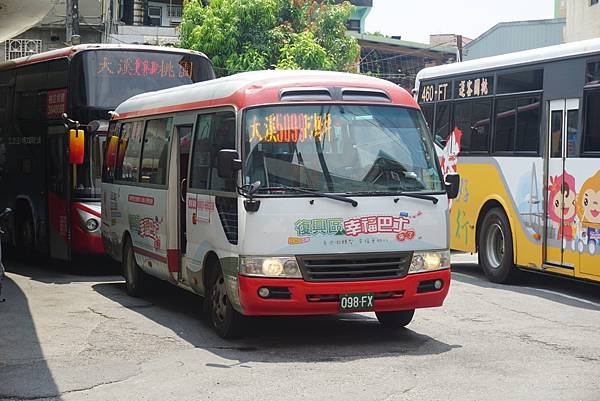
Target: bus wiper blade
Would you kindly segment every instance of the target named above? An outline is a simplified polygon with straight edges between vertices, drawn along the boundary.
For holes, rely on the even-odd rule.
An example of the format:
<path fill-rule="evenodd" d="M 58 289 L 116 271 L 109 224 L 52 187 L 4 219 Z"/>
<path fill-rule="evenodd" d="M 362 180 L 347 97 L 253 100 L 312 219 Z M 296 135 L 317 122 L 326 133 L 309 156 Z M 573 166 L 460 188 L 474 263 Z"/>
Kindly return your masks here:
<path fill-rule="evenodd" d="M 383 196 L 401 196 L 431 201 L 433 204 L 437 204 L 439 201 L 439 199 L 433 196 L 429 195 L 407 192 L 383 191 L 361 191 L 355 192 L 347 193 L 347 195 L 357 195 L 378 196 L 376 195 Z"/>
<path fill-rule="evenodd" d="M 333 194 L 326 193 L 315 190 L 298 187 L 293 187 L 282 185 L 281 184 L 277 186 L 266 187 L 262 187 L 258 190 L 270 190 L 285 189 L 296 192 L 310 194 L 331 199 L 351 204 L 354 208 L 358 206 L 358 202 L 355 200 L 344 196 Z"/>

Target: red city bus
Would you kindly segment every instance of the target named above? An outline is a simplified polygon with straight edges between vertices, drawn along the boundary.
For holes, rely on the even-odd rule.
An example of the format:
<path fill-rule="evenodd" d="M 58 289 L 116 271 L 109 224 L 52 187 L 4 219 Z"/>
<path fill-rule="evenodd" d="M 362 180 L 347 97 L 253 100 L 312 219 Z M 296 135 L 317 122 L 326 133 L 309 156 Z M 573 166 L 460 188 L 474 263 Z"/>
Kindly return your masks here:
<path fill-rule="evenodd" d="M 73 255 L 104 253 L 100 232 L 100 189 L 102 157 L 110 111 L 129 96 L 215 78 L 211 63 L 202 53 L 178 49 L 145 46 L 89 44 L 71 47 L 0 63 L 0 188 L 0 208 L 10 207 L 14 210 L 7 237 L 23 254 L 40 253 L 57 259 L 69 261 Z M 82 156 L 75 164 L 69 161 L 69 137 L 66 131 L 70 127 L 64 118 L 65 112 L 71 121 L 79 121 Z"/>

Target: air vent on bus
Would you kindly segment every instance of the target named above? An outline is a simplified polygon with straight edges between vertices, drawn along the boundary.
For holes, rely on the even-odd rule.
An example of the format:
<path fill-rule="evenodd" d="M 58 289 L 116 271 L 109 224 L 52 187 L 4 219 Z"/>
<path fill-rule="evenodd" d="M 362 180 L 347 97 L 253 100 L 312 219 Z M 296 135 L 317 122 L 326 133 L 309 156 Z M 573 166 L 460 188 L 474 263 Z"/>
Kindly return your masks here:
<path fill-rule="evenodd" d="M 369 101 L 390 102 L 391 100 L 390 96 L 386 92 L 379 90 L 369 89 L 347 88 L 343 88 L 342 91 L 342 99 L 349 101 Z"/>
<path fill-rule="evenodd" d="M 326 88 L 292 88 L 288 89 L 283 89 L 280 94 L 280 101 L 328 101 L 332 100 L 332 96 L 330 91 Z"/>
<path fill-rule="evenodd" d="M 215 200 L 216 208 L 224 231 L 227 239 L 232 245 L 237 245 L 238 241 L 238 215 L 237 198 L 218 197 L 218 195 Z"/>

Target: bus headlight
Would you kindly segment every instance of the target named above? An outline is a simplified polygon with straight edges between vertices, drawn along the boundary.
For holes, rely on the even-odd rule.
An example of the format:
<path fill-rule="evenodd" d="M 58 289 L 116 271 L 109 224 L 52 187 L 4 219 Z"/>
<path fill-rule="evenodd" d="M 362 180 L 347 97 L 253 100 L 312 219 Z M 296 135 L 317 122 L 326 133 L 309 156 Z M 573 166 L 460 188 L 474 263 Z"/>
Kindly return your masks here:
<path fill-rule="evenodd" d="M 93 218 L 89 218 L 85 223 L 85 227 L 89 232 L 93 232 L 97 230 L 99 226 L 98 220 Z"/>
<path fill-rule="evenodd" d="M 302 276 L 297 262 L 295 257 L 265 257 L 243 256 L 240 259 L 239 271 L 241 275 L 248 276 L 268 277 L 279 278 L 301 278 Z"/>
<path fill-rule="evenodd" d="M 418 251 L 414 252 L 408 273 L 419 273 L 444 269 L 450 268 L 450 250 L 437 250 L 435 251 Z"/>

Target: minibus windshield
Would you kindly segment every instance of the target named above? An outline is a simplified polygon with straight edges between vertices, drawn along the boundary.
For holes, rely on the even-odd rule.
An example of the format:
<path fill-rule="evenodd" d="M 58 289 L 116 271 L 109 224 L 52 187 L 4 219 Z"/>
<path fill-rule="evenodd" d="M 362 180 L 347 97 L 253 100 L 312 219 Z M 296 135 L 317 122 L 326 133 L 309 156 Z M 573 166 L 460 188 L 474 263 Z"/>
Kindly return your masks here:
<path fill-rule="evenodd" d="M 388 195 L 392 192 L 439 192 L 443 190 L 441 175 L 436 163 L 436 154 L 421 113 L 415 109 L 391 106 L 326 104 L 322 105 L 300 105 L 268 106 L 249 109 L 244 115 L 244 185 L 260 181 L 270 194 L 277 186 L 277 193 L 286 192 L 284 187 L 296 187 L 322 192 L 364 195 Z"/>

